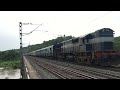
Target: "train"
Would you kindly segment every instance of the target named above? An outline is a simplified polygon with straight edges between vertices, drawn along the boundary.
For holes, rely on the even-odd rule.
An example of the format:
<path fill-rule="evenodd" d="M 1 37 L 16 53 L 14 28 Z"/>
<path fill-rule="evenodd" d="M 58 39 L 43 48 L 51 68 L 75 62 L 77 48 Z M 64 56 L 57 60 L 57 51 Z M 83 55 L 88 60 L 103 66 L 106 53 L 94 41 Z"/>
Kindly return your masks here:
<path fill-rule="evenodd" d="M 67 61 L 67 60 L 74 61 L 78 63 L 83 63 L 91 65 L 101 65 L 105 66 L 106 65 L 110 65 L 110 62 L 115 61 L 116 58 L 120 58 L 120 53 L 116 52 L 114 49 L 114 31 L 112 29 L 108 28 L 103 28 L 101 29 L 94 31 L 96 32 L 89 33 L 85 35 L 80 37 L 76 37 L 68 40 L 66 40 L 60 43 L 57 43 L 53 45 L 40 49 L 27 53 L 27 55 L 32 56 L 40 57 L 45 58 L 50 58 L 58 60 L 62 60 Z"/>

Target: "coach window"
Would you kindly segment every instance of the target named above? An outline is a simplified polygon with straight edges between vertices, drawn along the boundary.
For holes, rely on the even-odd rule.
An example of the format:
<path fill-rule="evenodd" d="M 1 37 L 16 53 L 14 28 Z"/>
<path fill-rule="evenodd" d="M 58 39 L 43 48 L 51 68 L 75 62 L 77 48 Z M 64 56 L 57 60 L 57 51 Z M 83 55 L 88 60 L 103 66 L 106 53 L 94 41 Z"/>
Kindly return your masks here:
<path fill-rule="evenodd" d="M 83 45 L 85 43 L 85 39 L 83 37 Z"/>
<path fill-rule="evenodd" d="M 86 39 L 87 43 L 89 42 L 89 39 Z"/>

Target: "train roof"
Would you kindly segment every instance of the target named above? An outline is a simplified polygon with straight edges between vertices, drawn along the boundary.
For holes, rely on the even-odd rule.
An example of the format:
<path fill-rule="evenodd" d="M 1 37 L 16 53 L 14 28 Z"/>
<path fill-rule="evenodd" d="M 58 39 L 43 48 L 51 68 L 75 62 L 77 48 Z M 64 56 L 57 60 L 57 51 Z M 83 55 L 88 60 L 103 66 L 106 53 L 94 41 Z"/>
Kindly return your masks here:
<path fill-rule="evenodd" d="M 98 32 L 102 30 L 107 30 L 108 29 L 114 32 L 112 29 L 108 28 L 104 28 L 97 30 L 93 32 L 85 34 L 85 35 L 77 37 L 67 40 L 66 40 L 60 43 L 63 43 L 77 38 L 86 38 L 93 35 L 95 32 Z M 59 43 L 58 42 L 58 44 L 59 44 Z"/>
<path fill-rule="evenodd" d="M 115 32 L 111 29 L 109 28 L 101 28 L 103 29 L 99 29 L 93 32 L 86 34 L 82 36 L 80 36 L 80 38 L 84 38 L 88 36 L 92 35 L 96 32 L 98 32 L 102 30 L 107 30 Z"/>
<path fill-rule="evenodd" d="M 112 29 L 108 28 L 103 28 L 98 30 L 94 31 L 97 32 L 98 32 L 102 30 L 108 30 L 114 32 Z"/>
<path fill-rule="evenodd" d="M 38 50 L 42 50 L 53 47 L 55 45 L 50 45 L 52 46 L 48 46 L 44 48 Z"/>
<path fill-rule="evenodd" d="M 62 42 L 60 43 L 62 43 L 72 40 L 74 38 L 67 40 L 66 40 Z"/>
<path fill-rule="evenodd" d="M 28 53 L 33 53 L 37 51 L 43 50 L 54 46 L 52 45 L 44 48 L 43 48 L 30 52 Z"/>

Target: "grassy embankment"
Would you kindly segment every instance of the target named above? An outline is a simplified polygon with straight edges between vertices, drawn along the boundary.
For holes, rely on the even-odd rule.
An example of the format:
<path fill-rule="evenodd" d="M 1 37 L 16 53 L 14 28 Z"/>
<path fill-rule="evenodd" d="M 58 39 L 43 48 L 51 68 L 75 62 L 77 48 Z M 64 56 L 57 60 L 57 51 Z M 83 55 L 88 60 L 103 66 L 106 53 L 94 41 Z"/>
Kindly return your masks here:
<path fill-rule="evenodd" d="M 6 50 L 8 51 L 4 51 L 0 52 L 0 67 L 5 68 L 9 68 L 16 69 L 20 68 L 21 63 L 20 60 L 20 55 L 19 50 Z"/>
<path fill-rule="evenodd" d="M 5 68 L 20 69 L 20 64 L 21 66 L 20 60 L 0 60 L 0 67 Z"/>

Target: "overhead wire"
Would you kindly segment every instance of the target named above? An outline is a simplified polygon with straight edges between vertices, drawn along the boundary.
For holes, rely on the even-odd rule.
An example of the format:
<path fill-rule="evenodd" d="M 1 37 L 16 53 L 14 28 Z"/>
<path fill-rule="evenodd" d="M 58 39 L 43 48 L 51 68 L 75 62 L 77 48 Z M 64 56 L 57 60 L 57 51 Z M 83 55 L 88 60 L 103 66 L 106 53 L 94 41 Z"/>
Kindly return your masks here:
<path fill-rule="evenodd" d="M 41 25 L 43 24 L 41 24 L 29 33 L 30 34 L 34 31 Z"/>
<path fill-rule="evenodd" d="M 110 11 L 106 13 L 92 20 L 87 23 L 88 24 L 87 29 L 89 25 L 93 22 L 103 17 L 104 17 L 112 12 L 113 11 Z M 95 25 L 94 27 L 96 27 Z"/>
<path fill-rule="evenodd" d="M 94 19 L 87 23 L 90 23 L 95 21 L 102 17 L 103 17 L 108 14 L 112 12 L 113 11 L 110 11 Z"/>

